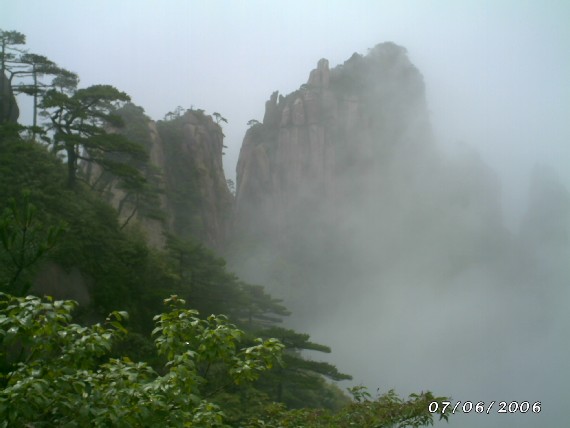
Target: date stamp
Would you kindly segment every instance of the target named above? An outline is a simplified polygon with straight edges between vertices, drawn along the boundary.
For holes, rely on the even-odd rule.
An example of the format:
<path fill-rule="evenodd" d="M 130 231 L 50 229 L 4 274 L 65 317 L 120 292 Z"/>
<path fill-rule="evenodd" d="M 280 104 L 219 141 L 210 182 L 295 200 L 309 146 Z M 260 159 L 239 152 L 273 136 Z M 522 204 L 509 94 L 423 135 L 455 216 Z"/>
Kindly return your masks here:
<path fill-rule="evenodd" d="M 486 403 L 482 401 L 477 402 L 469 401 L 457 401 L 455 404 L 449 401 L 444 401 L 440 402 L 434 401 L 429 404 L 428 409 L 429 413 L 439 413 L 442 415 L 460 413 L 469 413 L 490 414 L 491 412 L 502 413 L 540 413 L 542 405 L 540 401 L 531 402 L 527 401 L 520 402 L 516 401 L 506 402 L 508 401 L 493 401 Z"/>

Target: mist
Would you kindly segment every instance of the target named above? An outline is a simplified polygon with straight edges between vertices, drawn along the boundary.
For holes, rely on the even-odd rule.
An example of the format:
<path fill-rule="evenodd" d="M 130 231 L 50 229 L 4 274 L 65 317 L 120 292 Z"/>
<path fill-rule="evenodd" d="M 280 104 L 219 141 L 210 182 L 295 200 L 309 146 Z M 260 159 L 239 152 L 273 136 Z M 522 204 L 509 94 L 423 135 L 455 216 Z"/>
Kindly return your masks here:
<path fill-rule="evenodd" d="M 393 388 L 402 395 L 427 389 L 461 402 L 497 402 L 491 414 L 456 415 L 450 419 L 449 427 L 563 427 L 567 418 L 564 406 L 570 399 L 570 348 L 568 304 L 570 300 L 570 119 L 570 56 L 570 6 L 564 1 L 542 4 L 527 2 L 478 3 L 418 2 L 291 2 L 231 4 L 220 2 L 73 2 L 64 0 L 47 3 L 2 1 L 0 28 L 25 32 L 30 50 L 41 53 L 82 76 L 82 84 L 110 83 L 125 91 L 154 119 L 160 119 L 178 105 L 220 112 L 227 118 L 224 166 L 226 177 L 238 182 L 238 199 L 248 191 L 235 172 L 249 119 L 263 120 L 265 103 L 276 89 L 285 96 L 300 88 L 320 58 L 328 59 L 331 69 L 385 41 L 405 48 L 422 87 L 405 101 L 398 85 L 385 87 L 386 97 L 365 105 L 371 117 L 385 117 L 389 127 L 350 136 L 363 143 L 363 151 L 354 152 L 343 137 L 345 169 L 333 178 L 335 198 L 305 182 L 290 196 L 286 209 L 259 213 L 254 205 L 244 208 L 253 224 L 265 224 L 275 235 L 261 231 L 247 254 L 226 254 L 233 269 L 245 280 L 264 285 L 294 313 L 285 324 L 311 334 L 312 340 L 331 346 L 333 353 L 323 357 L 354 378 L 352 382 L 383 392 Z M 541 414 L 497 414 L 499 401 L 542 402 Z M 276 228 L 271 219 L 287 219 Z"/>
<path fill-rule="evenodd" d="M 560 302 L 568 298 L 570 210 L 570 194 L 551 167 L 539 164 L 533 168 L 527 188 L 527 208 L 509 214 L 500 174 L 486 162 L 476 147 L 465 145 L 447 151 L 430 125 L 423 77 L 410 61 L 405 49 L 392 43 L 383 43 L 330 69 L 323 59 L 311 73 L 305 87 L 281 98 L 274 94 L 267 104 L 263 123 L 251 128 L 244 138 L 237 174 L 237 222 L 243 240 L 257 244 L 245 254 L 229 255 L 237 272 L 249 281 L 266 284 L 274 295 L 282 297 L 295 314 L 286 322 L 295 329 L 310 332 L 315 340 L 329 344 L 334 351 L 329 360 L 354 375 L 354 382 L 382 392 L 394 388 L 406 394 L 419 390 L 451 391 L 454 402 L 506 402 L 559 403 L 536 414 L 498 414 L 499 406 L 489 415 L 457 415 L 450 426 L 563 426 L 562 404 L 569 396 L 564 387 L 570 375 L 562 370 L 570 348 L 563 329 L 570 319 Z"/>

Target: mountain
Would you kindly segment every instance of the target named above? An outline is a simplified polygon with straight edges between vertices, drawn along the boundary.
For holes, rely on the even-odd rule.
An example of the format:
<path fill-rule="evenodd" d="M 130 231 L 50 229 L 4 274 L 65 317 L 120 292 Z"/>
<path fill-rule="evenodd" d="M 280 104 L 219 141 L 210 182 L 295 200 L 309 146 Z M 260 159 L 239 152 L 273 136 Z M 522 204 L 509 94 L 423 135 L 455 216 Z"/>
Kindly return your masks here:
<path fill-rule="evenodd" d="M 237 167 L 237 188 L 236 211 L 238 227 L 279 234 L 285 233 L 290 226 L 289 215 L 316 196 L 329 202 L 334 210 L 335 200 L 342 203 L 356 189 L 360 192 L 392 157 L 403 155 L 417 157 L 428 151 L 432 144 L 422 76 L 407 58 L 405 49 L 392 43 L 378 44 L 366 57 L 355 53 L 349 60 L 331 70 L 327 59 L 321 59 L 305 84 L 298 90 L 286 96 L 273 93 L 266 105 L 263 123 L 255 124 L 246 132 Z"/>
<path fill-rule="evenodd" d="M 415 386 L 436 384 L 458 396 L 477 395 L 490 403 L 492 396 L 514 394 L 518 391 L 542 390 L 542 395 L 559 394 L 564 388 L 555 369 L 546 381 L 536 361 L 546 361 L 557 368 L 566 354 L 561 340 L 567 320 L 563 297 L 568 295 L 569 192 L 548 171 L 538 171 L 531 186 L 529 209 L 518 234 L 506 227 L 501 206 L 501 184 L 497 176 L 476 151 L 466 145 L 451 153 L 442 150 L 432 132 L 422 76 L 407 56 L 405 49 L 392 43 L 382 43 L 363 55 L 355 54 L 342 64 L 331 68 L 323 58 L 298 90 L 283 96 L 273 93 L 267 102 L 263 123 L 253 123 L 245 135 L 237 169 L 236 218 L 234 239 L 227 251 L 230 267 L 245 281 L 267 285 L 269 293 L 282 299 L 293 315 L 287 322 L 293 329 L 301 328 L 334 348 L 334 362 L 348 368 L 354 379 L 372 387 L 397 386 L 411 391 Z M 458 426 L 476 426 L 468 420 L 459 420 Z M 541 374 L 534 379 L 527 376 L 536 369 Z"/>
<path fill-rule="evenodd" d="M 284 296 L 293 310 L 314 313 L 326 294 L 338 302 L 372 283 L 411 282 L 444 286 L 467 270 L 482 263 L 495 266 L 495 255 L 511 245 L 509 235 L 503 224 L 498 179 L 474 151 L 467 149 L 457 158 L 449 158 L 437 146 L 431 128 L 422 75 L 409 59 L 405 49 L 393 43 L 382 43 L 369 50 L 367 55 L 355 54 L 344 63 L 331 69 L 326 59 L 321 59 L 298 90 L 285 96 L 274 92 L 266 103 L 263 123 L 253 123 L 244 138 L 237 167 L 236 216 L 234 246 L 228 257 L 239 274 L 250 281 L 268 284 L 277 295 Z"/>

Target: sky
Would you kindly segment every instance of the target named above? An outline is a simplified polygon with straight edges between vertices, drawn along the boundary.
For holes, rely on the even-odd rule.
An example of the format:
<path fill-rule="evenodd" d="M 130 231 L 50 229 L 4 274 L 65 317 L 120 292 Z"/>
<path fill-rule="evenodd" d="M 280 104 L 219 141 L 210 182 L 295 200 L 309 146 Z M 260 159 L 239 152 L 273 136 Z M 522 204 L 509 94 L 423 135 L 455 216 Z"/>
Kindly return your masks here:
<path fill-rule="evenodd" d="M 111 84 L 124 91 L 154 119 L 158 120 L 177 106 L 201 108 L 210 113 L 219 112 L 229 121 L 224 127 L 227 149 L 224 161 L 227 178 L 235 179 L 235 167 L 249 119 L 262 120 L 265 102 L 275 89 L 286 95 L 304 83 L 320 58 L 328 58 L 332 67 L 345 61 L 355 52 L 365 53 L 379 42 L 392 41 L 407 48 L 411 60 L 424 75 L 433 126 L 439 143 L 452 155 L 468 147 L 476 147 L 483 159 L 501 176 L 506 218 L 515 226 L 525 204 L 529 172 L 535 164 L 549 164 L 566 183 L 570 183 L 570 60 L 570 2 L 565 0 L 535 1 L 223 1 L 129 0 L 115 1 L 27 0 L 0 0 L 0 29 L 20 31 L 26 35 L 28 48 L 79 74 L 82 85 Z"/>
<path fill-rule="evenodd" d="M 332 67 L 387 40 L 406 47 L 410 58 L 424 76 L 428 105 L 437 142 L 451 158 L 473 147 L 500 178 L 507 224 L 514 229 L 524 209 L 530 173 L 536 164 L 548 164 L 570 188 L 570 0 L 532 1 L 248 1 L 50 0 L 0 0 L 0 29 L 25 33 L 29 51 L 43 55 L 80 75 L 81 85 L 110 84 L 125 92 L 156 121 L 178 106 L 203 109 L 208 113 L 219 112 L 229 121 L 224 125 L 226 152 L 224 163 L 227 178 L 234 178 L 239 151 L 249 119 L 263 120 L 265 102 L 275 89 L 286 95 L 304 83 L 320 58 L 327 58 Z M 511 288 L 499 291 L 480 279 L 485 273 L 478 272 L 475 280 L 467 274 L 454 295 L 432 296 L 413 287 L 397 289 L 385 300 L 368 295 L 352 305 L 363 309 L 352 315 L 351 325 L 338 316 L 313 331 L 317 340 L 330 345 L 340 334 L 345 345 L 330 357 L 356 360 L 357 370 L 349 371 L 360 382 L 371 363 L 365 357 L 377 352 L 379 366 L 399 366 L 410 373 L 402 388 L 417 391 L 416 380 L 427 372 L 425 389 L 475 400 L 485 391 L 485 387 L 509 371 L 508 384 L 494 386 L 498 399 L 539 400 L 556 404 L 558 391 L 567 391 L 566 378 L 553 369 L 543 379 L 540 367 L 567 367 L 570 350 L 560 344 L 559 337 L 567 337 L 566 324 L 567 286 L 553 293 L 555 317 L 541 335 L 525 336 L 523 330 L 538 318 L 528 315 L 528 307 L 540 306 L 540 302 L 511 299 Z M 380 342 L 358 349 L 357 336 L 347 328 L 355 324 L 368 325 L 379 320 L 373 308 L 382 311 L 381 319 L 401 324 Z M 414 318 L 433 320 L 408 327 L 423 343 L 411 342 L 403 357 L 396 346 L 409 318 L 400 310 L 412 301 L 422 302 Z M 439 330 L 458 337 L 468 332 L 474 339 L 459 350 L 455 341 L 432 340 L 430 329 L 435 323 Z M 501 355 L 487 355 L 488 361 L 477 361 L 479 340 L 489 341 L 489 349 L 516 341 Z M 431 366 L 416 361 L 438 361 L 439 353 L 464 355 L 449 365 Z M 459 379 L 464 388 L 448 392 L 443 372 Z M 502 317 L 502 302 L 520 303 L 511 317 Z M 472 323 L 483 311 L 489 311 L 483 330 Z M 531 350 L 524 360 L 517 360 L 521 341 Z M 528 393 L 531 385 L 535 395 L 510 396 L 514 387 Z M 527 426 L 541 426 L 537 419 L 527 419 Z M 397 371 L 383 380 L 396 383 Z M 549 352 L 551 343 L 556 343 L 560 352 Z M 23 120 L 30 117 L 24 104 Z M 460 321 L 448 327 L 449 318 Z M 486 426 L 482 419 L 472 426 Z"/>

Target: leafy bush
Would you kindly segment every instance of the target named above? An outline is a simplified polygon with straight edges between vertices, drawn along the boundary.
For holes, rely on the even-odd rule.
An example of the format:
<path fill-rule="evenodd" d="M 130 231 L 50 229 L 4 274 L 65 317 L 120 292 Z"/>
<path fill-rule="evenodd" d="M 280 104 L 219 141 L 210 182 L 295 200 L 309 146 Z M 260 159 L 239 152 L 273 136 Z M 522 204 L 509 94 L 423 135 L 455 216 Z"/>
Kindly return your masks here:
<path fill-rule="evenodd" d="M 419 394 L 411 394 L 407 400 L 400 398 L 393 389 L 373 399 L 363 386 L 349 388 L 354 401 L 336 413 L 322 409 L 307 409 L 287 410 L 283 404 L 274 404 L 267 406 L 264 413 L 259 417 L 251 418 L 246 428 L 328 428 L 332 427 L 343 428 L 353 427 L 366 428 L 396 428 L 428 426 L 433 424 L 434 415 L 428 411 L 429 404 L 434 401 L 442 402 L 447 399 L 443 397 L 436 397 L 430 392 L 423 392 Z M 440 419 L 448 420 L 449 414 L 440 415 Z"/>
<path fill-rule="evenodd" d="M 161 374 L 146 363 L 134 362 L 127 358 L 106 358 L 114 341 L 127 333 L 121 322 L 128 316 L 125 312 L 113 312 L 104 323 L 85 327 L 73 323 L 71 314 L 77 305 L 74 301 L 53 301 L 31 296 L 21 298 L 1 293 L 0 298 L 0 345 L 2 368 L 0 399 L 0 426 L 92 426 L 138 427 L 163 426 L 223 427 L 224 414 L 221 409 L 206 397 L 208 370 L 223 371 L 229 381 L 238 384 L 252 381 L 279 360 L 283 346 L 276 339 L 258 340 L 256 345 L 244 348 L 238 347 L 245 333 L 228 322 L 226 317 L 212 315 L 205 319 L 199 319 L 197 311 L 182 308 L 185 301 L 174 296 L 164 301 L 171 310 L 155 317 L 154 341 L 158 351 L 167 361 Z"/>

